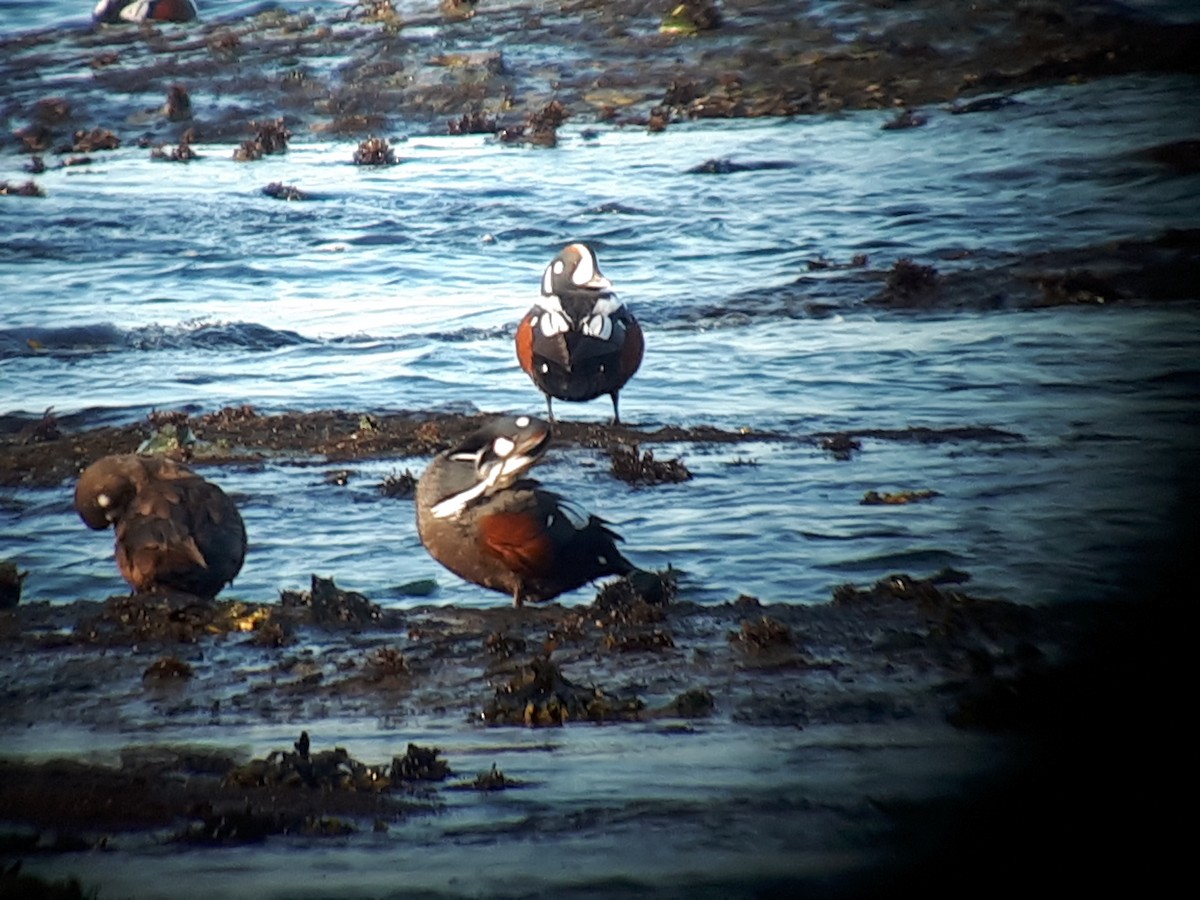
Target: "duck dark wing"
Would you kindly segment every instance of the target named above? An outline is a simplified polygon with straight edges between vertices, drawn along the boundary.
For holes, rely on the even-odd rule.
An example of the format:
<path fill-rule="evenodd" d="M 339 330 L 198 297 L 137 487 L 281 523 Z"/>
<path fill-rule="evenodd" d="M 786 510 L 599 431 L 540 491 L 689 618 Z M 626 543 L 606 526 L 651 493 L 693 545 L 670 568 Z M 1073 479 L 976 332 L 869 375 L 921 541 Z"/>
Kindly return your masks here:
<path fill-rule="evenodd" d="M 232 501 L 217 487 L 197 477 L 153 482 L 140 491 L 126 515 L 118 524 L 116 538 L 116 559 L 123 576 L 138 590 L 150 590 L 157 586 L 164 586 L 211 598 L 241 570 L 246 548 L 244 524 Z"/>
<path fill-rule="evenodd" d="M 575 511 L 558 495 L 540 488 L 524 485 L 508 494 L 509 502 L 500 503 L 479 518 L 478 535 L 481 550 L 499 560 L 520 579 L 522 598 L 536 601 L 547 600 L 606 575 L 625 574 L 636 569 L 616 548 L 617 535 L 598 517 Z"/>

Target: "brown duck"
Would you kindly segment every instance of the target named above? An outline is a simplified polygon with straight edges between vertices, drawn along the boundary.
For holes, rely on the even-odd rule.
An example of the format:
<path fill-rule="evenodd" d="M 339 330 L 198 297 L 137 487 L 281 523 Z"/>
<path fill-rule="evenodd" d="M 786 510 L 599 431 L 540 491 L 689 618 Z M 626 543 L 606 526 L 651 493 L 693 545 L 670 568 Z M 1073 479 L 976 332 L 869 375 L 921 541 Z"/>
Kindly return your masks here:
<path fill-rule="evenodd" d="M 247 544 L 243 520 L 231 499 L 218 487 L 170 459 L 129 454 L 104 457 L 85 469 L 75 489 L 75 507 L 83 521 L 94 530 L 115 526 L 115 556 L 119 571 L 136 592 L 171 589 L 210 599 L 235 578 L 243 565 Z"/>
<path fill-rule="evenodd" d="M 416 496 L 418 534 L 433 559 L 466 580 L 513 597 L 515 605 L 548 600 L 606 575 L 624 575 L 640 571 L 616 549 L 617 536 L 598 517 L 580 512 L 559 495 L 542 488 L 538 482 L 522 476 L 542 457 L 552 439 L 549 423 L 531 416 L 498 417 L 452 448 L 436 456 L 419 479 Z"/>

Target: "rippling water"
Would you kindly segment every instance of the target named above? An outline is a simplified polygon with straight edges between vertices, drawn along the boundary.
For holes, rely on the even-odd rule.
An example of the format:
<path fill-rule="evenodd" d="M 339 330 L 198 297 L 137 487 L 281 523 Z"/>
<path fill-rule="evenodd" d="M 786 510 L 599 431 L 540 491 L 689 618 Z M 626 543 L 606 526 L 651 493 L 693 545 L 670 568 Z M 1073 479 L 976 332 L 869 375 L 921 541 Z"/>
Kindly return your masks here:
<path fill-rule="evenodd" d="M 1172 177 L 1131 155 L 1147 145 L 1189 136 L 1194 80 L 1132 78 L 1023 92 L 1015 105 L 984 115 L 934 115 L 924 129 L 881 131 L 888 114 L 682 125 L 658 135 L 604 128 L 564 128 L 555 151 L 506 148 L 480 136 L 411 136 L 396 145 L 402 163 L 384 170 L 352 166 L 353 143 L 294 142 L 287 154 L 250 164 L 232 162 L 228 146 L 196 146 L 203 159 L 186 165 L 149 162 L 142 148 L 95 154 L 92 166 L 53 169 L 38 177 L 47 197 L 0 201 L 0 359 L 5 413 L 82 413 L 79 425 L 136 420 L 153 408 L 207 411 L 248 402 L 262 412 L 327 408 L 541 410 L 543 404 L 512 356 L 511 329 L 534 297 L 542 267 L 566 240 L 586 239 L 649 334 L 645 366 L 622 396 L 622 413 L 637 426 L 710 423 L 797 436 L 748 446 L 655 448 L 660 455 L 680 453 L 698 477 L 687 485 L 633 490 L 606 476 L 604 459 L 586 451 L 557 451 L 540 476 L 615 522 L 639 563 L 684 568 L 694 598 L 719 601 L 745 591 L 774 601 L 821 602 L 836 583 L 949 565 L 972 572 L 977 591 L 1033 602 L 1103 590 L 1114 562 L 1138 555 L 1164 521 L 1183 452 L 1194 450 L 1195 361 L 1200 340 L 1197 304 L 1029 311 L 893 313 L 853 305 L 876 288 L 817 272 L 808 276 L 812 296 L 844 302 L 847 312 L 821 315 L 794 283 L 815 257 L 844 263 L 861 253 L 881 272 L 902 256 L 935 263 L 944 274 L 1011 254 L 1154 236 L 1167 227 L 1196 226 L 1197 177 Z M 418 547 L 409 504 L 376 497 L 374 483 L 423 459 L 364 463 L 349 490 L 322 485 L 321 469 L 286 464 L 211 472 L 240 499 L 253 548 L 233 594 L 263 600 L 319 571 L 387 602 L 405 603 L 390 588 L 421 577 L 439 579 L 438 602 L 491 603 L 496 599 L 445 574 Z M 2 552 L 30 570 L 28 597 L 61 599 L 119 590 L 106 537 L 83 531 L 70 508 L 70 484 L 53 491 L 6 491 L 0 514 Z M 805 439 L 822 430 L 964 425 L 992 426 L 1021 435 L 1020 442 L 923 445 L 869 439 L 852 461 L 840 463 Z M 864 490 L 936 489 L 935 501 L 901 509 L 859 506 Z M 787 165 L 715 176 L 687 171 L 713 157 Z M 314 199 L 283 203 L 261 193 L 270 181 L 297 185 Z M 603 401 L 559 407 L 562 416 L 603 421 L 610 411 Z M 0 178 L 21 179 L 22 156 L 0 156 Z"/>
<path fill-rule="evenodd" d="M 993 311 L 891 311 L 862 304 L 902 256 L 952 274 L 1041 251 L 1088 247 L 1199 226 L 1200 176 L 1172 174 L 1135 154 L 1148 146 L 1194 136 L 1195 78 L 1134 76 L 1023 92 L 996 112 L 954 116 L 934 109 L 925 128 L 881 131 L 892 113 L 674 125 L 661 134 L 569 123 L 554 151 L 500 146 L 481 136 L 393 135 L 401 164 L 381 170 L 351 165 L 355 143 L 295 139 L 286 155 L 237 164 L 228 145 L 195 146 L 203 158 L 187 165 L 153 163 L 134 145 L 37 176 L 44 199 L 0 196 L 0 416 L 54 410 L 77 428 L 141 420 L 152 408 L 206 412 L 246 402 L 262 412 L 335 408 L 372 412 L 425 409 L 542 412 L 545 403 L 516 365 L 510 338 L 549 260 L 567 240 L 586 240 L 647 331 L 647 360 L 622 397 L 622 417 L 636 426 L 713 424 L 781 435 L 741 445 L 655 445 L 658 457 L 680 454 L 697 477 L 689 484 L 637 489 L 614 480 L 598 452 L 558 448 L 539 469 L 541 479 L 614 522 L 640 565 L 685 570 L 684 597 L 709 603 L 749 593 L 771 602 L 823 603 L 834 585 L 951 566 L 972 573 L 971 593 L 1034 603 L 1107 597 L 1128 567 L 1152 560 L 1197 482 L 1200 300 Z M 441 745 L 462 771 L 494 762 L 534 784 L 530 791 L 447 799 L 443 812 L 332 847 L 277 841 L 256 848 L 180 853 L 124 836 L 123 852 L 71 854 L 30 864 L 104 885 L 104 895 L 147 894 L 151 882 L 249 896 L 314 894 L 354 877 L 358 897 L 403 889 L 459 891 L 463 858 L 491 890 L 510 893 L 602 882 L 615 866 L 659 886 L 712 870 L 823 874 L 868 861 L 875 799 L 950 795 L 965 771 L 987 769 L 994 747 L 978 735 L 845 726 L 740 729 L 724 714 L 685 736 L 648 724 L 544 733 L 422 721 L 305 721 L 324 746 L 340 742 L 363 760 L 385 759 L 407 740 Z M 347 488 L 324 483 L 325 463 L 297 460 L 202 469 L 238 499 L 251 537 L 250 557 L 228 595 L 262 602 L 321 573 L 386 605 L 506 603 L 442 571 L 418 545 L 410 502 L 381 498 L 376 483 L 425 459 L 363 461 Z M 51 489 L 0 489 L 0 553 L 29 571 L 25 597 L 60 601 L 122 593 L 109 535 L 87 532 L 71 508 L 71 483 Z M 3 726 L 6 753 L 107 752 L 138 740 L 225 741 L 261 755 L 293 741 L 298 723 L 273 719 L 203 727 L 165 718 L 151 697 L 139 732 L 103 723 Z M 960 427 L 1000 428 L 1018 440 L 921 443 L 873 438 L 841 462 L 811 440 L 820 431 Z M 4 31 L 86 20 L 90 3 L 2 2 Z M 898 507 L 860 505 L 866 490 L 934 489 L 933 501 Z M 555 406 L 561 417 L 605 422 L 611 409 L 604 400 Z M 688 171 L 716 158 L 781 165 L 720 175 Z M 0 147 L 0 181 L 26 181 L 25 157 Z M 313 199 L 283 203 L 261 193 L 271 181 L 296 185 Z M 842 264 L 866 253 L 866 270 L 808 270 L 814 258 Z M 234 15 L 254 4 L 201 2 L 207 16 Z M 433 597 L 406 597 L 401 585 L 436 578 Z M 863 844 L 848 856 L 839 833 L 852 831 Z"/>

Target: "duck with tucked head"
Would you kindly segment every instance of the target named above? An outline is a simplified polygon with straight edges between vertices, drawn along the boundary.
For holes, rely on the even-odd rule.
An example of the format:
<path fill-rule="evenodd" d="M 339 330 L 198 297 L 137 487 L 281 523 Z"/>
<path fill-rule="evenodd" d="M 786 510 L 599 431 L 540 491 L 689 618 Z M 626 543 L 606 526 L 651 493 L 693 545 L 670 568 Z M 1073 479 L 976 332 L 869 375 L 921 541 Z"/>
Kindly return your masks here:
<path fill-rule="evenodd" d="M 546 601 L 606 575 L 625 575 L 639 571 L 615 546 L 619 538 L 600 518 L 583 512 L 524 474 L 543 457 L 551 439 L 550 424 L 533 416 L 497 417 L 452 448 L 436 456 L 419 479 L 416 495 L 418 536 L 432 557 L 448 569 L 468 581 L 513 597 L 514 604 Z"/>
<path fill-rule="evenodd" d="M 188 468 L 167 458 L 129 454 L 104 457 L 88 467 L 82 474 L 75 489 L 75 507 L 82 520 L 95 531 L 115 527 L 115 557 L 119 571 L 136 593 L 166 589 L 177 590 L 210 600 L 241 571 L 247 545 L 244 523 L 234 503 L 220 488 L 197 475 Z"/>
<path fill-rule="evenodd" d="M 92 18 L 95 23 L 113 24 L 120 22 L 188 22 L 197 19 L 198 11 L 194 0 L 99 0 L 93 11 Z"/>
<path fill-rule="evenodd" d="M 585 402 L 607 393 L 613 401 L 613 424 L 619 424 L 619 392 L 640 367 L 644 352 L 644 334 L 636 319 L 611 289 L 613 284 L 600 272 L 595 252 L 583 243 L 572 243 L 562 250 L 543 272 L 541 298 L 518 324 L 515 341 L 517 358 L 522 368 L 546 396 L 549 419 L 553 422 L 552 398 Z"/>

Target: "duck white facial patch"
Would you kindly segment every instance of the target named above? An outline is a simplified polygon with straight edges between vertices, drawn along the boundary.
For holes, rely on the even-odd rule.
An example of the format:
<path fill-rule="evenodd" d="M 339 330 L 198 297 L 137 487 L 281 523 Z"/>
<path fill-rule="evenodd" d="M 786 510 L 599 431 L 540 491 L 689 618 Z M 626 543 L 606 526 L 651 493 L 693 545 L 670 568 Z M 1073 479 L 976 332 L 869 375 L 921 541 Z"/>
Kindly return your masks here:
<path fill-rule="evenodd" d="M 587 252 L 585 248 L 573 245 L 581 257 L 570 279 L 576 286 L 584 286 L 591 282 L 596 273 L 591 254 Z M 559 273 L 561 273 L 561 263 L 557 263 Z"/>

